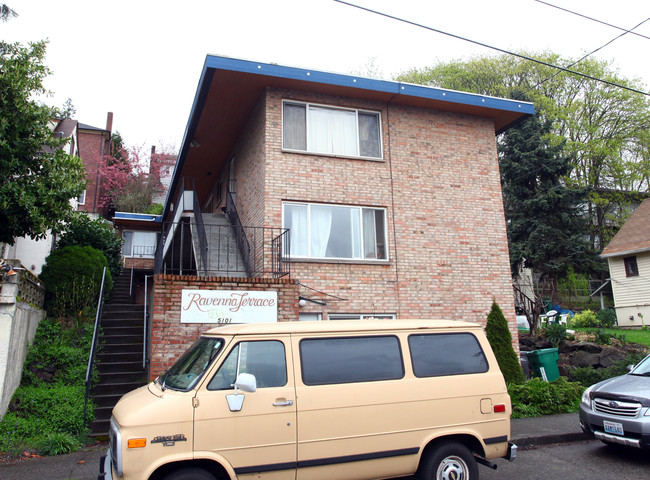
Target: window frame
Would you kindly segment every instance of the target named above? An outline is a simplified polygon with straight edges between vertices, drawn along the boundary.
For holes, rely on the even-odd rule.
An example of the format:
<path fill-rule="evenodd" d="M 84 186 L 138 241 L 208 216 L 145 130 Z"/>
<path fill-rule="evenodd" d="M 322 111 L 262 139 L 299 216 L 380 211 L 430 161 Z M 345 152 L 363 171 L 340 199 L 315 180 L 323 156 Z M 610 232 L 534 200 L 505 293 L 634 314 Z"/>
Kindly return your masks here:
<path fill-rule="evenodd" d="M 291 258 L 293 260 L 349 262 L 358 263 L 386 263 L 390 261 L 388 234 L 388 228 L 387 209 L 383 207 L 375 207 L 311 202 L 289 201 L 282 201 L 282 227 L 291 230 L 286 226 L 285 206 L 290 205 L 307 206 L 307 255 L 298 255 L 292 251 Z M 358 245 L 361 250 L 361 257 L 325 257 L 315 256 L 311 255 L 312 247 L 310 240 L 311 236 L 311 206 L 357 209 L 359 210 L 359 220 L 360 236 L 358 240 Z M 365 257 L 364 227 L 363 214 L 364 211 L 383 212 L 383 242 L 385 253 L 385 258 L 369 258 Z M 376 233 L 376 222 L 373 234 L 375 241 L 376 251 L 381 242 L 377 242 Z"/>
<path fill-rule="evenodd" d="M 623 258 L 625 273 L 626 277 L 635 277 L 639 276 L 638 262 L 636 256 L 629 256 Z"/>
<path fill-rule="evenodd" d="M 122 231 L 122 237 L 124 240 L 124 244 L 121 251 L 121 255 L 125 258 L 138 258 L 151 259 L 155 258 L 155 252 L 159 239 L 159 232 L 152 231 L 134 230 L 126 229 Z M 134 247 L 135 247 L 133 239 L 134 239 L 136 233 L 147 234 L 155 234 L 155 241 L 153 247 L 153 252 L 151 255 L 145 254 L 134 255 Z M 129 255 L 124 253 L 124 247 L 126 244 L 125 233 L 131 233 L 131 246 Z"/>
<path fill-rule="evenodd" d="M 487 373 L 490 368 L 490 363 L 480 342 L 476 336 L 470 332 L 450 332 L 448 333 L 414 333 L 408 335 L 407 342 L 413 375 L 417 378 L 429 378 L 462 375 L 470 375 Z M 452 336 L 469 336 L 473 338 L 478 349 L 482 355 L 482 359 L 486 367 L 482 370 L 471 371 L 465 372 L 457 370 L 445 373 L 428 374 L 426 375 L 417 373 L 421 370 L 421 365 L 416 365 L 417 360 L 413 350 L 412 340 L 418 337 L 426 337 L 437 338 L 444 337 L 449 338 Z"/>
<path fill-rule="evenodd" d="M 80 206 L 82 206 L 86 204 L 87 189 L 84 189 L 84 190 L 79 196 L 77 199 L 77 204 Z"/>
<path fill-rule="evenodd" d="M 296 153 L 303 153 L 335 157 L 359 159 L 378 161 L 384 161 L 383 150 L 382 119 L 380 111 L 359 108 L 335 106 L 310 102 L 282 99 L 282 131 L 281 136 L 282 150 L 287 152 Z M 354 112 L 356 119 L 355 123 L 356 147 L 356 154 L 351 155 L 322 152 L 310 149 L 308 143 L 310 122 L 309 117 L 309 111 L 310 107 L 330 110 L 341 111 Z M 305 150 L 285 146 L 285 104 L 299 105 L 305 107 Z M 359 123 L 359 113 L 373 115 L 377 117 L 379 157 L 371 156 L 361 155 L 361 143 Z"/>
<path fill-rule="evenodd" d="M 367 320 L 371 319 L 380 320 L 396 320 L 396 314 L 392 314 L 378 313 L 374 314 L 356 313 L 328 313 L 328 320 L 337 321 L 351 320 L 356 321 Z"/>
<path fill-rule="evenodd" d="M 400 337 L 394 334 L 378 334 L 376 335 L 347 336 L 309 337 L 304 338 L 299 341 L 298 350 L 300 361 L 300 378 L 302 383 L 306 386 L 320 386 L 350 384 L 369 383 L 400 380 L 405 378 L 406 372 L 404 354 Z M 316 382 L 305 378 L 305 358 L 303 345 L 313 342 L 325 341 L 348 340 L 352 340 L 375 339 L 375 338 L 388 339 L 394 339 L 399 359 L 401 372 L 399 376 L 394 376 L 381 378 L 331 381 L 322 381 Z M 349 351 L 360 351 L 357 347 L 356 349 L 349 349 Z M 350 366 L 347 371 L 352 371 Z"/>

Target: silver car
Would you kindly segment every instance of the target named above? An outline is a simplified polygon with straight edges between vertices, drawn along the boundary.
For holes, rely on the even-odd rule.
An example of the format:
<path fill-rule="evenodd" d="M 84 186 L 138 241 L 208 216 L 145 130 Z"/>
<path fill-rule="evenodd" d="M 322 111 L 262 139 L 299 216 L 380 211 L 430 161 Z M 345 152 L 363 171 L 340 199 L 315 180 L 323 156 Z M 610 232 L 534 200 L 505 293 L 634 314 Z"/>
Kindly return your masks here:
<path fill-rule="evenodd" d="M 598 383 L 586 389 L 581 398 L 579 416 L 582 430 L 607 444 L 622 445 L 646 449 L 650 448 L 650 354 L 639 363 L 627 374 L 609 379 Z"/>

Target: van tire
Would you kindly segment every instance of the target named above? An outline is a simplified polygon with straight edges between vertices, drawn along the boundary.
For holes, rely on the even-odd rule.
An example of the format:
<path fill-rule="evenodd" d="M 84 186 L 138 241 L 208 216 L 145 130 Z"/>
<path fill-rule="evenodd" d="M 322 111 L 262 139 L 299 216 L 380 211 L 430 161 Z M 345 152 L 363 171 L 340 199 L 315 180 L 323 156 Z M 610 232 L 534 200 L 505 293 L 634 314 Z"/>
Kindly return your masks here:
<path fill-rule="evenodd" d="M 457 442 L 447 442 L 440 444 L 431 451 L 427 457 L 418 477 L 421 480 L 478 480 L 478 465 L 473 455 L 469 449 L 463 445 Z"/>
<path fill-rule="evenodd" d="M 192 467 L 187 467 L 185 468 L 177 469 L 165 476 L 163 480 L 216 480 L 214 476 L 210 473 L 200 468 Z"/>

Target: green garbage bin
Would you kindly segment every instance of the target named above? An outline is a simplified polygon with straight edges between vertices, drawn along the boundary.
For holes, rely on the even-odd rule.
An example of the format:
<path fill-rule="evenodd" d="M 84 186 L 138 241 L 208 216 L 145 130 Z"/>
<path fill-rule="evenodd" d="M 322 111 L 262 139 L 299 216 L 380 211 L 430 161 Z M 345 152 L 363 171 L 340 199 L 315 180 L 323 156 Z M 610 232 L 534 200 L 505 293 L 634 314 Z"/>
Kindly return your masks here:
<path fill-rule="evenodd" d="M 534 376 L 539 377 L 548 382 L 558 379 L 560 376 L 557 363 L 559 357 L 557 348 L 547 348 L 528 352 L 527 356 L 529 364 Z"/>

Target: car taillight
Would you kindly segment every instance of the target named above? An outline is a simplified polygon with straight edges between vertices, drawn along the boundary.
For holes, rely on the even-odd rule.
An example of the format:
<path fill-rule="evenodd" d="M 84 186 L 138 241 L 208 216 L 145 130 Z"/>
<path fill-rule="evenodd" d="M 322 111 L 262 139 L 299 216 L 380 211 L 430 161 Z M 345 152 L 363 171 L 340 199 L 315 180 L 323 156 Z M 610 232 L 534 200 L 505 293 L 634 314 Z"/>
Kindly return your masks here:
<path fill-rule="evenodd" d="M 494 405 L 493 411 L 496 413 L 502 413 L 506 411 L 506 407 L 505 404 L 497 404 L 499 405 Z"/>

